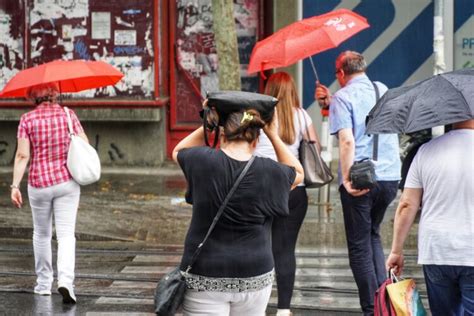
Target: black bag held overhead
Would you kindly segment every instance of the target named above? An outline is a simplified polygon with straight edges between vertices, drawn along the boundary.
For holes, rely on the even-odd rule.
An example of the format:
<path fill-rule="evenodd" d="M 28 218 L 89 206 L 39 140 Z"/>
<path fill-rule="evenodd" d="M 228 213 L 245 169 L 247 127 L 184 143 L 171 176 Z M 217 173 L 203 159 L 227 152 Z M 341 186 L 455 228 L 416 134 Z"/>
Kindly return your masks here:
<path fill-rule="evenodd" d="M 208 92 L 207 97 L 208 102 L 206 108 L 199 112 L 203 119 L 204 135 L 204 139 L 207 146 L 210 146 L 208 139 L 208 132 L 214 133 L 214 141 L 212 147 L 216 147 L 218 141 L 219 131 L 218 126 L 212 125 L 210 125 L 207 119 L 210 109 L 214 107 L 219 116 L 219 120 L 218 125 L 223 126 L 229 114 L 233 112 L 239 112 L 248 109 L 254 109 L 258 111 L 265 122 L 270 122 L 273 116 L 275 107 L 279 100 L 271 96 L 255 93 L 239 91 L 218 91 L 216 92 Z"/>
<path fill-rule="evenodd" d="M 207 96 L 208 101 L 207 106 L 210 108 L 215 108 L 220 117 L 219 121 L 219 125 L 223 125 L 228 114 L 248 109 L 254 109 L 258 111 L 265 122 L 270 122 L 273 116 L 275 107 L 279 100 L 271 96 L 251 92 L 235 91 L 219 91 L 217 92 L 209 92 Z"/>
<path fill-rule="evenodd" d="M 377 159 L 378 151 L 378 133 L 373 136 L 373 162 L 368 158 L 359 161 L 354 163 L 351 167 L 349 173 L 350 180 L 354 189 L 369 189 L 373 188 L 376 184 L 376 178 L 374 161 L 378 160 Z M 376 95 L 376 103 L 379 99 L 379 91 L 377 86 L 372 81 Z"/>
<path fill-rule="evenodd" d="M 162 278 L 158 283 L 154 295 L 155 313 L 160 316 L 172 316 L 176 313 L 183 301 L 186 289 L 186 281 L 178 266 Z M 213 221 L 204 238 L 195 251 L 188 265 L 185 273 L 188 273 L 192 268 L 203 247 L 225 209 L 230 199 L 233 195 L 242 179 L 246 175 L 256 156 L 252 156 L 246 164 L 244 168 L 223 201 L 214 218 Z"/>

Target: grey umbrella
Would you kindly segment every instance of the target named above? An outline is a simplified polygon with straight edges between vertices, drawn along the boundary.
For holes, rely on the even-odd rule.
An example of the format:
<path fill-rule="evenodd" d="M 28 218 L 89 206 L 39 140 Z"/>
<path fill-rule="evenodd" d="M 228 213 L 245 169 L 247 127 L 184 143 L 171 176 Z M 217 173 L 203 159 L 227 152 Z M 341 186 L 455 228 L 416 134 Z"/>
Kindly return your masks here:
<path fill-rule="evenodd" d="M 467 120 L 474 118 L 474 68 L 469 68 L 437 75 L 411 85 L 388 90 L 369 113 L 367 117 L 366 134 L 396 133 L 409 133 L 437 126 L 450 124 Z"/>

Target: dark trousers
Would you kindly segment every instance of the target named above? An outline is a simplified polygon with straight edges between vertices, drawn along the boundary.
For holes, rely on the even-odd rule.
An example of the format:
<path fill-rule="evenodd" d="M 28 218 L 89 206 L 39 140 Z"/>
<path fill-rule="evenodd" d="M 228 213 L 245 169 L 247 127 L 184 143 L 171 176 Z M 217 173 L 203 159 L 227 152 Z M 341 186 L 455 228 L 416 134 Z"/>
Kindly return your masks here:
<path fill-rule="evenodd" d="M 456 315 L 474 315 L 474 267 L 468 266 L 431 265 L 424 265 L 423 268 L 427 289 L 430 308 L 433 316 Z"/>
<path fill-rule="evenodd" d="M 374 295 L 379 286 L 383 283 L 387 276 L 385 266 L 385 259 L 381 242 L 380 233 L 380 225 L 383 219 L 386 209 L 396 196 L 398 185 L 398 181 L 379 181 L 375 188 L 371 189 L 369 193 L 359 197 L 354 197 L 348 193 L 342 184 L 339 189 L 343 209 L 345 229 L 349 256 L 350 265 L 358 288 L 361 307 L 365 315 L 373 315 L 374 303 Z"/>
<path fill-rule="evenodd" d="M 275 265 L 275 271 L 277 284 L 278 300 L 278 309 L 289 309 L 294 286 L 296 266 L 295 248 L 299 231 L 306 214 L 308 206 L 308 199 L 305 187 L 297 187 L 290 192 L 289 205 L 289 216 L 285 217 L 275 217 L 273 221 L 272 230 L 272 248 Z"/>

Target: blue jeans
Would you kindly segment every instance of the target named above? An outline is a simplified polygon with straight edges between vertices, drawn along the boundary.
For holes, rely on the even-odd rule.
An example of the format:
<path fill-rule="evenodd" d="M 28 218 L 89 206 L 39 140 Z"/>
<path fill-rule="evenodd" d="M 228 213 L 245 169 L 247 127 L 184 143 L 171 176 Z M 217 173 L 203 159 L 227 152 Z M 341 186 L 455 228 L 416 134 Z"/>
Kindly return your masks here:
<path fill-rule="evenodd" d="M 360 303 L 364 315 L 373 315 L 374 303 L 374 295 L 379 286 L 384 282 L 387 277 L 385 266 L 385 260 L 380 235 L 380 225 L 383 219 L 386 209 L 396 196 L 398 187 L 398 181 L 378 181 L 377 185 L 366 194 L 358 197 L 351 196 L 341 184 L 339 189 L 343 209 L 345 229 L 348 248 L 350 265 L 358 288 Z"/>
<path fill-rule="evenodd" d="M 433 316 L 464 315 L 474 315 L 474 267 L 462 266 L 436 265 L 424 265 L 423 268 L 427 289 L 430 308 Z"/>

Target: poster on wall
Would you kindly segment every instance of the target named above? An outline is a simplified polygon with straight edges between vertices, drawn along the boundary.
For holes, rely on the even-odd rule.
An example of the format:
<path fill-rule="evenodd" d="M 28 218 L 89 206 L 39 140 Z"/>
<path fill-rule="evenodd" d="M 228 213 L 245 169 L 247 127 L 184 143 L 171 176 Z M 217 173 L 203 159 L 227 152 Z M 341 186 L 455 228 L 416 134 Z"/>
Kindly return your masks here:
<path fill-rule="evenodd" d="M 118 45 L 133 46 L 137 44 L 137 32 L 134 30 L 116 30 L 114 33 L 114 42 L 116 46 Z"/>
<path fill-rule="evenodd" d="M 135 100 L 140 99 L 153 100 L 155 92 L 154 59 L 154 1 L 146 0 L 114 0 L 102 1 L 80 0 L 35 0 L 30 8 L 29 14 L 31 22 L 28 32 L 31 46 L 29 66 L 31 66 L 58 59 L 71 59 L 100 60 L 111 64 L 126 75 L 116 86 L 89 90 L 71 95 L 70 98 L 99 98 L 112 97 Z"/>
<path fill-rule="evenodd" d="M 111 16 L 110 12 L 91 12 L 91 35 L 92 39 L 104 39 L 106 40 L 111 38 Z"/>
<path fill-rule="evenodd" d="M 21 2 L 17 1 L 5 1 L 0 0 L 0 83 L 0 91 L 10 79 L 23 68 L 25 61 L 23 39 L 24 41 L 24 25 L 22 22 L 24 18 L 24 9 Z"/>

